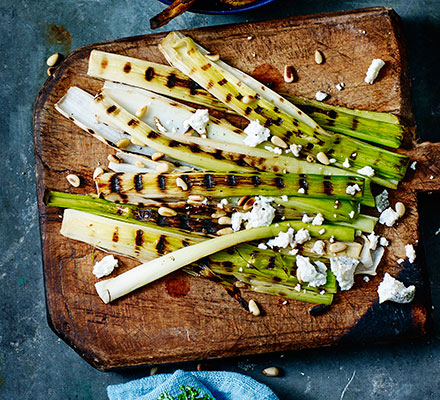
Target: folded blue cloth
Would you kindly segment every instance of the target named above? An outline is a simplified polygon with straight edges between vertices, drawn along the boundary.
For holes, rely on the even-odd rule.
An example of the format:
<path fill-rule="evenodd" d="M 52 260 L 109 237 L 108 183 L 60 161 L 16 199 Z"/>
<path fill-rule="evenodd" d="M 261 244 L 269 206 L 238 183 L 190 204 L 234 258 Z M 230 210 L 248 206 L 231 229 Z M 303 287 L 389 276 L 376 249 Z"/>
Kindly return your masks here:
<path fill-rule="evenodd" d="M 182 393 L 179 387 L 183 385 L 192 387 L 196 389 L 201 388 L 201 395 L 208 394 L 215 400 L 279 400 L 277 396 L 265 385 L 258 382 L 247 376 L 232 372 L 204 371 L 205 372 L 194 371 L 186 372 L 178 369 L 174 374 L 163 374 L 155 375 L 136 380 L 123 384 L 108 386 L 107 391 L 110 400 L 157 400 L 161 394 L 166 393 L 175 397 Z"/>

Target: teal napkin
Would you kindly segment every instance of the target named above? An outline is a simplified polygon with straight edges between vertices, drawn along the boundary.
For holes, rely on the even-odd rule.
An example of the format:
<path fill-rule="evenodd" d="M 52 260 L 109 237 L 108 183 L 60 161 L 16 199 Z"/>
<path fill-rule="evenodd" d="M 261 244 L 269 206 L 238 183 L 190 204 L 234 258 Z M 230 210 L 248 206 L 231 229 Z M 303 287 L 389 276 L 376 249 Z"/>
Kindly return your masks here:
<path fill-rule="evenodd" d="M 206 394 L 211 396 L 215 400 L 280 400 L 266 385 L 262 384 L 247 376 L 232 372 L 214 371 L 191 371 L 187 372 L 178 370 L 172 374 L 163 374 L 155 375 L 136 380 L 123 384 L 107 386 L 107 392 L 110 400 L 157 400 L 161 394 L 166 393 L 172 396 L 176 397 L 181 393 L 180 386 L 190 386 L 194 388 L 201 388 L 201 395 Z"/>

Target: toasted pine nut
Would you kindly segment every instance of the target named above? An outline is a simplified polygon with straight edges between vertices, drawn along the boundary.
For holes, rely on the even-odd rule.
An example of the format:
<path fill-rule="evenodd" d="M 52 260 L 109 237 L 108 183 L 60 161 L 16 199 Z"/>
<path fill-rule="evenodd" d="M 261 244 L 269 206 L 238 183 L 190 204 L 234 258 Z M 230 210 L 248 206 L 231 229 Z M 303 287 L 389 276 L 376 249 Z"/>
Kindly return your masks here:
<path fill-rule="evenodd" d="M 160 207 L 158 210 L 159 215 L 164 216 L 165 216 L 169 217 L 177 215 L 177 212 L 174 210 L 170 208 L 166 207 Z"/>
<path fill-rule="evenodd" d="M 99 176 L 104 173 L 104 171 L 101 167 L 97 167 L 94 171 L 93 175 L 93 179 L 95 179 Z"/>
<path fill-rule="evenodd" d="M 274 377 L 279 375 L 279 369 L 276 367 L 267 367 L 269 368 L 265 368 L 262 372 L 264 375 Z"/>
<path fill-rule="evenodd" d="M 319 152 L 316 157 L 319 162 L 325 165 L 329 165 L 330 163 L 330 162 L 327 156 L 324 152 Z"/>
<path fill-rule="evenodd" d="M 271 143 L 278 147 L 280 147 L 284 149 L 287 149 L 288 147 L 287 143 L 284 140 L 277 136 L 272 136 L 271 139 Z"/>
<path fill-rule="evenodd" d="M 259 316 L 260 314 L 260 310 L 256 302 L 252 299 L 250 299 L 248 305 L 249 311 L 255 316 Z"/>
<path fill-rule="evenodd" d="M 135 162 L 135 165 L 140 168 L 145 168 L 145 166 L 142 162 L 138 160 L 138 161 Z"/>
<path fill-rule="evenodd" d="M 244 205 L 243 208 L 244 210 L 248 210 L 252 208 L 255 202 L 255 198 L 252 197 L 251 199 L 250 197 Z"/>
<path fill-rule="evenodd" d="M 176 179 L 176 185 L 184 191 L 188 190 L 188 186 L 187 184 L 182 178 L 178 177 Z"/>
<path fill-rule="evenodd" d="M 56 68 L 54 67 L 49 67 L 47 70 L 47 75 L 50 76 L 53 74 Z"/>
<path fill-rule="evenodd" d="M 165 173 L 169 172 L 170 168 L 170 165 L 168 163 L 162 162 L 160 164 L 159 162 L 157 166 L 156 167 L 156 171 L 159 173 Z"/>
<path fill-rule="evenodd" d="M 284 71 L 284 81 L 288 83 L 290 83 L 294 81 L 294 75 L 290 66 L 286 65 L 285 64 Z"/>
<path fill-rule="evenodd" d="M 121 160 L 119 158 L 112 154 L 109 154 L 107 158 L 109 162 L 115 163 L 117 164 L 121 163 Z"/>
<path fill-rule="evenodd" d="M 68 181 L 71 186 L 75 187 L 79 187 L 80 185 L 80 179 L 77 175 L 73 174 L 70 174 L 66 176 L 66 180 Z"/>
<path fill-rule="evenodd" d="M 322 64 L 324 62 L 324 58 L 322 52 L 320 50 L 316 50 L 314 55 L 316 64 Z"/>
<path fill-rule="evenodd" d="M 53 54 L 47 58 L 46 63 L 49 67 L 54 67 L 52 66 L 56 65 L 60 58 L 60 54 L 59 53 L 55 53 Z"/>
<path fill-rule="evenodd" d="M 126 137 L 123 138 L 117 141 L 116 145 L 117 147 L 122 149 L 127 147 L 130 143 L 130 139 Z"/>
<path fill-rule="evenodd" d="M 164 153 L 159 152 L 155 152 L 151 157 L 151 158 L 153 161 L 157 161 L 163 158 L 164 157 Z"/>
<path fill-rule="evenodd" d="M 220 58 L 220 57 L 219 53 L 215 52 L 210 52 L 205 55 L 209 60 L 214 61 L 214 62 L 219 60 Z"/>
<path fill-rule="evenodd" d="M 395 205 L 395 208 L 399 218 L 403 217 L 406 211 L 406 209 L 405 205 L 401 202 L 397 202 Z"/>
<path fill-rule="evenodd" d="M 130 138 L 131 143 L 135 145 L 141 146 L 145 146 L 145 143 L 132 136 Z"/>
<path fill-rule="evenodd" d="M 239 280 L 235 282 L 234 285 L 235 286 L 238 288 L 246 288 L 248 285 L 244 282 Z"/>
<path fill-rule="evenodd" d="M 231 227 L 227 227 L 222 229 L 221 229 L 216 232 L 219 236 L 223 235 L 232 234 L 234 232 L 232 228 Z"/>
<path fill-rule="evenodd" d="M 206 198 L 205 196 L 201 195 L 189 195 L 188 198 L 188 200 L 199 202 L 203 202 Z"/>
<path fill-rule="evenodd" d="M 330 252 L 334 253 L 338 253 L 346 249 L 347 247 L 347 245 L 343 243 L 339 242 L 335 242 L 337 243 L 332 243 L 329 247 Z"/>
<path fill-rule="evenodd" d="M 218 219 L 218 224 L 221 225 L 230 225 L 232 224 L 231 219 L 231 218 L 227 216 L 223 216 Z"/>
<path fill-rule="evenodd" d="M 144 105 L 135 112 L 135 116 L 138 118 L 142 118 L 145 114 L 147 109 L 147 105 Z"/>
<path fill-rule="evenodd" d="M 315 159 L 312 155 L 308 154 L 310 155 L 307 155 L 306 160 L 307 162 L 311 163 L 315 161 Z"/>
<path fill-rule="evenodd" d="M 226 213 L 222 211 L 218 211 L 218 212 L 212 214 L 211 217 L 212 218 L 219 218 L 223 217 L 227 215 Z"/>
<path fill-rule="evenodd" d="M 237 204 L 240 208 L 242 206 L 248 201 L 249 197 L 249 196 L 246 195 L 241 198 L 239 200 Z"/>

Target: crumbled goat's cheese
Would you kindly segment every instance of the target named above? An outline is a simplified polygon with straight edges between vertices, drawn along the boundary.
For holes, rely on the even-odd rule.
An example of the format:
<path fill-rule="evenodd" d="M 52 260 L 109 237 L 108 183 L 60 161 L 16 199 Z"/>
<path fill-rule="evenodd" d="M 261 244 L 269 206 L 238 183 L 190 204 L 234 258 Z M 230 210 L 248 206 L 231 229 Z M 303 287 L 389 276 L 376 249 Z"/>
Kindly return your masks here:
<path fill-rule="evenodd" d="M 341 82 L 341 83 L 336 84 L 336 89 L 339 91 L 343 90 L 345 86 L 345 83 Z"/>
<path fill-rule="evenodd" d="M 273 199 L 269 197 L 256 197 L 251 211 L 245 213 L 239 212 L 233 213 L 231 219 L 232 229 L 236 231 L 240 230 L 241 225 L 243 221 L 247 221 L 246 228 L 247 229 L 264 226 L 269 226 L 272 222 L 275 216 L 275 210 L 270 204 Z"/>
<path fill-rule="evenodd" d="M 268 241 L 267 244 L 270 248 L 278 247 L 279 248 L 285 248 L 289 246 L 293 247 L 294 229 L 290 227 L 286 232 L 279 232 L 279 234 L 274 238 Z"/>
<path fill-rule="evenodd" d="M 101 278 L 110 274 L 113 272 L 114 268 L 118 266 L 118 260 L 113 257 L 115 256 L 111 255 L 107 255 L 109 256 L 106 256 L 100 261 L 95 264 L 93 268 L 93 273 L 97 278 Z"/>
<path fill-rule="evenodd" d="M 321 213 L 319 213 L 313 218 L 312 223 L 312 225 L 316 225 L 317 226 L 322 225 L 325 219 Z"/>
<path fill-rule="evenodd" d="M 301 285 L 299 284 L 297 284 L 294 288 L 295 291 L 300 292 L 301 290 Z"/>
<path fill-rule="evenodd" d="M 295 242 L 299 244 L 302 244 L 310 240 L 311 238 L 310 234 L 308 230 L 304 228 L 301 228 L 295 235 Z"/>
<path fill-rule="evenodd" d="M 367 71 L 364 81 L 369 84 L 373 84 L 378 75 L 380 70 L 385 64 L 384 60 L 378 59 L 373 59 L 373 60 Z"/>
<path fill-rule="evenodd" d="M 191 117 L 183 121 L 183 126 L 186 130 L 190 127 L 200 134 L 205 134 L 206 132 L 206 127 L 209 122 L 209 114 L 208 110 L 204 109 L 197 109 L 196 112 L 191 115 Z"/>
<path fill-rule="evenodd" d="M 298 249 L 293 249 L 289 251 L 288 254 L 291 255 L 297 255 L 299 251 Z"/>
<path fill-rule="evenodd" d="M 291 151 L 293 156 L 295 157 L 299 157 L 302 149 L 302 145 L 292 144 L 290 146 L 290 151 Z"/>
<path fill-rule="evenodd" d="M 248 126 L 244 129 L 244 133 L 248 136 L 244 139 L 244 144 L 248 146 L 254 147 L 268 139 L 270 135 L 270 131 L 267 127 L 262 126 L 258 120 L 250 122 Z"/>
<path fill-rule="evenodd" d="M 371 279 L 367 276 L 364 276 L 363 278 L 364 282 L 369 282 L 370 280 Z"/>
<path fill-rule="evenodd" d="M 342 164 L 344 168 L 350 168 L 350 166 L 351 166 L 349 161 L 348 158 L 346 158 L 343 163 L 344 164 Z"/>
<path fill-rule="evenodd" d="M 299 188 L 297 192 L 301 194 L 305 194 L 305 189 L 303 188 Z"/>
<path fill-rule="evenodd" d="M 355 211 L 353 210 L 348 214 L 351 220 L 352 219 L 353 219 L 355 215 Z"/>
<path fill-rule="evenodd" d="M 265 250 L 269 247 L 264 243 L 259 243 L 258 246 L 259 249 L 261 249 Z"/>
<path fill-rule="evenodd" d="M 342 256 L 340 257 L 334 257 L 330 258 L 331 270 L 335 276 L 340 286 L 341 290 L 349 290 L 353 286 L 354 282 L 354 274 L 356 267 L 359 263 L 359 261 L 350 257 Z"/>
<path fill-rule="evenodd" d="M 276 154 L 281 155 L 282 153 L 282 149 L 280 147 L 264 146 L 265 150 L 272 152 Z"/>
<path fill-rule="evenodd" d="M 379 195 L 375 196 L 376 209 L 380 212 L 382 212 L 390 206 L 389 197 L 388 191 L 385 188 Z"/>
<path fill-rule="evenodd" d="M 430 181 L 431 180 L 434 179 L 434 176 L 430 175 L 432 176 L 429 176 Z"/>
<path fill-rule="evenodd" d="M 439 235 L 440 233 L 440 228 L 438 229 L 437 230 L 434 234 L 437 235 Z"/>
<path fill-rule="evenodd" d="M 357 170 L 358 173 L 365 176 L 372 177 L 375 175 L 375 171 L 372 167 L 368 166 L 366 166 L 362 168 Z"/>
<path fill-rule="evenodd" d="M 229 204 L 228 199 L 224 198 L 226 199 L 222 199 L 220 202 L 220 203 L 217 204 L 217 208 L 223 209 L 224 207 L 225 206 Z M 206 198 L 205 200 L 207 200 Z"/>
<path fill-rule="evenodd" d="M 334 158 L 330 158 L 329 160 L 330 164 L 332 164 L 336 163 L 337 160 Z"/>
<path fill-rule="evenodd" d="M 407 256 L 410 263 L 414 263 L 414 262 L 416 258 L 416 253 L 414 248 L 412 244 L 408 244 L 404 246 L 406 247 L 405 248 L 406 256 Z"/>
<path fill-rule="evenodd" d="M 305 257 L 298 255 L 296 259 L 297 272 L 296 275 L 298 279 L 302 282 L 307 282 L 309 286 L 314 287 L 322 286 L 326 283 L 327 279 L 327 268 L 325 264 L 316 260 L 315 265 L 310 262 L 309 257 Z"/>
<path fill-rule="evenodd" d="M 410 165 L 410 168 L 415 171 L 416 169 L 417 161 L 413 161 Z"/>
<path fill-rule="evenodd" d="M 313 216 L 309 216 L 306 214 L 305 213 L 302 217 L 302 222 L 306 224 L 307 224 L 312 222 L 314 218 Z"/>
<path fill-rule="evenodd" d="M 380 283 L 377 291 L 379 295 L 379 302 L 380 304 L 387 301 L 391 301 L 399 303 L 410 303 L 414 299 L 415 293 L 415 287 L 416 286 L 412 285 L 406 288 L 404 284 L 387 273 L 386 272 L 383 281 Z"/>
<path fill-rule="evenodd" d="M 324 92 L 320 91 L 316 92 L 315 96 L 316 100 L 320 101 L 324 101 L 328 96 L 328 94 Z"/>
<path fill-rule="evenodd" d="M 323 227 L 319 232 L 320 235 L 323 235 L 326 231 L 325 227 L 324 229 Z"/>
<path fill-rule="evenodd" d="M 397 261 L 397 262 L 399 265 L 405 262 L 406 261 L 402 258 L 399 258 Z"/>
<path fill-rule="evenodd" d="M 379 222 L 380 224 L 384 224 L 389 227 L 392 227 L 399 217 L 399 214 L 390 207 L 387 208 L 387 209 L 382 212 L 379 218 Z"/>
<path fill-rule="evenodd" d="M 361 191 L 361 189 L 358 184 L 353 184 L 355 185 L 348 185 L 346 188 L 346 194 L 348 194 L 352 196 L 354 196 L 356 193 Z"/>
<path fill-rule="evenodd" d="M 369 242 L 369 249 L 374 251 L 375 250 L 376 250 L 379 239 L 379 238 L 380 237 L 373 232 L 371 234 L 367 236 L 367 238 Z"/>
<path fill-rule="evenodd" d="M 387 247 L 389 245 L 389 241 L 384 237 L 381 237 L 379 241 L 379 244 L 384 247 Z"/>
<path fill-rule="evenodd" d="M 325 254 L 325 242 L 321 240 L 317 240 L 314 244 L 313 249 L 312 247 L 312 252 L 316 253 L 316 254 L 321 256 Z"/>
<path fill-rule="evenodd" d="M 288 196 L 286 195 L 282 195 L 281 197 L 282 201 L 287 202 L 288 200 Z"/>

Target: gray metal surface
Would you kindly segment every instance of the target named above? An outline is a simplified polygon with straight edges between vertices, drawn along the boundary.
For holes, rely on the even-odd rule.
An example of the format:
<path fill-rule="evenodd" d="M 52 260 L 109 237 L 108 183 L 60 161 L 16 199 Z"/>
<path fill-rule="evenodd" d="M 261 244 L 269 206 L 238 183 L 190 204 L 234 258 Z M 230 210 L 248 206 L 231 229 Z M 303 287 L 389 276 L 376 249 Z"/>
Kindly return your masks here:
<path fill-rule="evenodd" d="M 106 385 L 124 382 L 149 374 L 149 367 L 126 371 L 105 373 L 93 369 L 51 331 L 46 320 L 35 189 L 33 143 L 31 126 L 33 100 L 46 78 L 46 57 L 56 51 L 64 53 L 84 45 L 149 32 L 148 19 L 164 7 L 159 2 L 152 0 L 0 0 L 0 138 L 0 158 L 2 165 L 0 176 L 0 399 L 106 399 Z M 216 363 L 219 368 L 247 374 L 269 385 L 282 400 L 293 399 L 436 399 L 440 398 L 440 342 L 439 338 L 440 280 L 440 236 L 434 234 L 440 226 L 439 195 L 421 197 L 421 225 L 433 300 L 435 321 L 434 335 L 412 343 L 351 349 L 328 349 L 223 360 Z M 392 6 L 402 18 L 406 34 L 412 84 L 413 107 L 422 139 L 436 141 L 440 139 L 440 81 L 438 77 L 440 61 L 440 0 L 389 0 L 379 4 L 375 1 L 279 0 L 270 6 L 250 13 L 226 16 L 210 16 L 187 13 L 161 29 L 169 30 L 274 18 L 380 5 Z M 283 377 L 270 378 L 260 374 L 263 368 L 272 364 L 283 369 Z M 196 368 L 195 362 L 177 366 L 187 370 Z M 161 372 L 170 372 L 178 367 L 174 366 L 161 367 Z M 344 390 L 351 377 L 351 384 Z"/>

